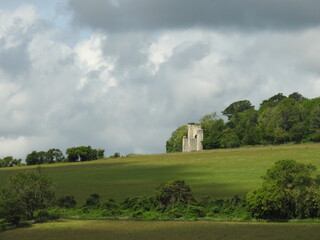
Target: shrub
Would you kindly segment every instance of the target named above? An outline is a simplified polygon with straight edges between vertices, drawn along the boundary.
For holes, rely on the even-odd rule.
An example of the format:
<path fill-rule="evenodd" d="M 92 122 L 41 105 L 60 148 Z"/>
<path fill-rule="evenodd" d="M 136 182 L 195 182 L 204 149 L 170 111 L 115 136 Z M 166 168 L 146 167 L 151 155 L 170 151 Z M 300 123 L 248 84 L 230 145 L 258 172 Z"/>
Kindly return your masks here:
<path fill-rule="evenodd" d="M 46 222 L 46 221 L 59 219 L 60 216 L 57 214 L 49 214 L 49 212 L 45 210 L 38 210 L 40 211 L 36 211 L 34 215 L 34 221 L 35 223 L 39 223 Z"/>
<path fill-rule="evenodd" d="M 63 196 L 65 197 L 61 197 L 58 199 L 58 203 L 57 203 L 59 207 L 66 208 L 74 208 L 76 206 L 76 202 L 74 198 L 74 196 Z"/>
<path fill-rule="evenodd" d="M 187 205 L 191 202 L 194 201 L 193 194 L 191 188 L 182 180 L 176 180 L 174 181 L 169 181 L 167 182 L 162 184 L 156 188 L 156 194 L 155 192 L 156 199 L 160 204 L 166 208 L 167 208 L 171 205 L 177 203 L 181 203 L 186 206 Z"/>
<path fill-rule="evenodd" d="M 86 202 L 85 206 L 97 206 L 99 204 L 100 196 L 99 194 L 95 193 L 93 194 L 89 195 L 91 196 L 86 200 Z"/>
<path fill-rule="evenodd" d="M 320 216 L 320 193 L 318 181 L 319 177 L 315 175 L 316 167 L 309 164 L 298 163 L 292 160 L 283 160 L 275 163 L 273 167 L 268 170 L 261 188 L 249 193 L 246 199 L 249 210 L 253 217 L 269 219 L 307 218 Z"/>

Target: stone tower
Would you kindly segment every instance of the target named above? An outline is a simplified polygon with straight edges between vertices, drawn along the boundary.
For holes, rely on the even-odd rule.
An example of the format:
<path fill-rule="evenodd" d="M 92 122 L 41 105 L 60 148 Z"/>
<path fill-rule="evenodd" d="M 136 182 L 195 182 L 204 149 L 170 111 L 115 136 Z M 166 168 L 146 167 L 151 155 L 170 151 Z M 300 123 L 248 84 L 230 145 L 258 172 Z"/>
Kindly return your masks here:
<path fill-rule="evenodd" d="M 183 137 L 182 150 L 184 152 L 198 151 L 203 150 L 202 142 L 203 140 L 203 131 L 200 126 L 195 125 L 195 123 L 188 123 L 188 137 L 185 136 Z"/>

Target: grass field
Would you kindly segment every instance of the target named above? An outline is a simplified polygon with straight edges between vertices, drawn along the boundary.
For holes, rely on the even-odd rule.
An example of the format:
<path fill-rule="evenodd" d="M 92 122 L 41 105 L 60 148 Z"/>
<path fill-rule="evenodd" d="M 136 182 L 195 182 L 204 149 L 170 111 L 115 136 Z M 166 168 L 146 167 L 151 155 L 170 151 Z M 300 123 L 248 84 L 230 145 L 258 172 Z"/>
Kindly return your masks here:
<path fill-rule="evenodd" d="M 249 191 L 259 187 L 262 181 L 260 177 L 265 174 L 266 170 L 272 166 L 275 161 L 285 159 L 293 159 L 301 162 L 314 164 L 320 168 L 320 144 L 302 144 L 298 145 L 289 145 L 245 148 L 225 150 L 217 150 L 188 153 L 165 154 L 151 155 L 135 155 L 125 158 L 107 159 L 81 163 L 70 163 L 46 165 L 42 165 L 45 173 L 52 177 L 57 187 L 57 195 L 74 195 L 77 201 L 82 204 L 91 193 L 99 193 L 103 199 L 112 198 L 120 201 L 126 197 L 143 196 L 153 193 L 156 186 L 167 180 L 183 179 L 191 186 L 197 198 L 208 196 L 212 198 L 223 198 L 231 196 L 235 194 L 244 195 Z M 0 169 L 0 183 L 4 183 L 9 176 L 23 170 L 33 168 L 31 167 L 17 167 L 15 168 L 4 168 Z"/>
<path fill-rule="evenodd" d="M 193 240 L 197 239 L 206 240 L 216 240 L 220 239 L 227 240 L 240 240 L 244 239 L 265 240 L 299 240 L 307 239 L 310 240 L 318 240 L 320 237 L 320 229 L 319 224 L 304 224 L 282 223 L 226 223 L 204 222 L 140 222 L 126 221 L 68 220 L 63 220 L 56 222 L 37 224 L 27 228 L 21 228 L 0 233 L 0 240 L 67 240 L 71 239 L 78 240 L 94 240 L 98 239 L 109 240 L 161 240 L 165 239 L 170 240 Z"/>

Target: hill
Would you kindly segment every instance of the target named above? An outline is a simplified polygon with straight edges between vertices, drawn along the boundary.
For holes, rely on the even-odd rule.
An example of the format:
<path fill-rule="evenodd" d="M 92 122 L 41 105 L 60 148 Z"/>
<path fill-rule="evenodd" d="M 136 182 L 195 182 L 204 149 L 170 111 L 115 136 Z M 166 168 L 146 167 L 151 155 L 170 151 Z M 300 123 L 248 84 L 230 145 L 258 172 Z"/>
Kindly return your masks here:
<path fill-rule="evenodd" d="M 275 161 L 286 159 L 291 159 L 306 163 L 312 163 L 320 168 L 320 144 L 301 144 L 297 145 L 286 145 L 229 149 L 224 149 L 187 153 L 179 153 L 148 155 L 133 155 L 125 158 L 105 159 L 87 162 L 66 163 L 47 165 L 41 165 L 45 173 L 52 177 L 57 187 L 57 195 L 73 195 L 81 205 L 91 193 L 99 193 L 103 199 L 112 198 L 119 200 L 129 197 L 141 196 L 151 194 L 158 185 L 166 180 L 181 179 L 186 181 L 192 188 L 197 198 L 209 196 L 213 198 L 225 198 L 236 194 L 243 195 L 259 186 L 262 181 L 261 176 L 265 174 L 266 170 L 272 166 Z M 23 170 L 35 168 L 36 166 L 5 168 L 0 169 L 0 183 L 4 183 L 9 176 Z"/>

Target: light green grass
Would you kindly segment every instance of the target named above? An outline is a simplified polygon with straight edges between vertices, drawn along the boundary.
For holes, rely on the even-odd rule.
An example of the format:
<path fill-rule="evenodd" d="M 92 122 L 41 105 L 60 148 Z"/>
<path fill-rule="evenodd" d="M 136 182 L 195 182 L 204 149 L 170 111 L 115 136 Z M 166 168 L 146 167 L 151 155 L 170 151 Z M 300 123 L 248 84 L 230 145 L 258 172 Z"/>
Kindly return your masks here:
<path fill-rule="evenodd" d="M 61 220 L 63 221 L 49 223 L 37 224 L 27 228 L 21 228 L 0 233 L 0 240 L 67 240 L 71 239 L 76 240 L 95 240 L 99 239 L 108 240 L 172 240 L 193 240 L 197 239 L 206 240 L 216 240 L 220 239 L 229 240 L 248 240 L 252 239 L 257 240 L 302 240 L 306 239 L 311 240 L 318 240 L 320 235 L 320 229 L 319 224 L 268 223 L 227 223 L 205 222 L 161 222 L 117 221 L 99 221 L 95 220 L 91 221 L 83 220 Z"/>
<path fill-rule="evenodd" d="M 189 153 L 163 154 L 151 155 L 136 155 L 125 158 L 107 159 L 81 163 L 69 163 L 61 164 L 43 165 L 45 173 L 52 177 L 57 187 L 57 195 L 74 195 L 77 201 L 82 204 L 91 193 L 99 193 L 103 199 L 112 198 L 118 200 L 122 200 L 126 197 L 142 196 L 152 194 L 156 186 L 165 181 L 179 179 L 185 180 L 192 188 L 197 198 L 208 196 L 212 198 L 224 198 L 229 197 L 235 194 L 244 195 L 249 191 L 259 187 L 262 181 L 261 176 L 265 174 L 266 170 L 272 166 L 275 161 L 286 159 L 291 159 L 306 163 L 312 163 L 320 168 L 320 144 L 302 144 L 298 145 L 290 145 L 258 147 L 208 151 Z M 0 183 L 4 183 L 7 177 L 25 169 L 29 169 L 32 167 L 17 167 L 15 168 L 6 168 L 0 169 Z"/>

